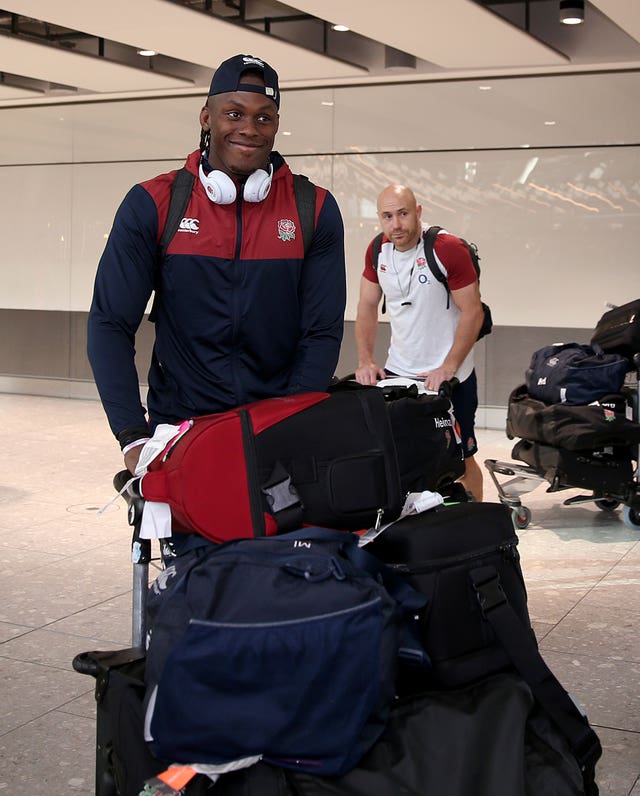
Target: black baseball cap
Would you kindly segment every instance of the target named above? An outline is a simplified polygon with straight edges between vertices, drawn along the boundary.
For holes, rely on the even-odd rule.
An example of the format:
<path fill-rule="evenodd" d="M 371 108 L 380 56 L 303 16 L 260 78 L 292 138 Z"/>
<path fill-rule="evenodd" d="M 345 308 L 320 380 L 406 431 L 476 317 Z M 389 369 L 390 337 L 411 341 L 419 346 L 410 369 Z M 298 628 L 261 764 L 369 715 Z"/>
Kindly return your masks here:
<path fill-rule="evenodd" d="M 247 91 L 263 94 L 274 101 L 278 109 L 280 102 L 277 72 L 262 59 L 249 55 L 238 54 L 222 62 L 213 75 L 209 92 L 209 96 L 228 92 Z M 242 74 L 250 70 L 255 70 L 261 73 L 264 80 L 264 86 L 241 82 Z"/>

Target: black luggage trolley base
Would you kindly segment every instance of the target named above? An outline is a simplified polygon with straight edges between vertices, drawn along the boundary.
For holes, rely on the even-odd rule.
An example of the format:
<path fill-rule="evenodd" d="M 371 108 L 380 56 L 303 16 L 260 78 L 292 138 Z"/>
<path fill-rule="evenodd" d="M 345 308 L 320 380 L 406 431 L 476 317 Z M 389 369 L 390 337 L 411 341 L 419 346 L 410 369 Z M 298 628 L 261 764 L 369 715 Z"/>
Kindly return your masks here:
<path fill-rule="evenodd" d="M 531 510 L 521 502 L 521 494 L 532 491 L 546 480 L 550 485 L 545 492 L 550 493 L 571 489 L 582 488 L 582 484 L 570 483 L 556 473 L 549 475 L 541 469 L 524 463 L 501 461 L 494 459 L 485 459 L 484 464 L 497 490 L 500 502 L 511 510 L 514 527 L 519 530 L 527 529 L 532 519 Z M 592 502 L 601 510 L 611 512 L 622 506 L 621 520 L 631 530 L 640 530 L 640 485 L 638 479 L 638 465 L 640 461 L 640 444 L 635 453 L 635 465 L 632 478 L 628 481 L 621 483 L 614 489 L 594 489 L 592 494 L 575 495 L 563 501 L 563 505 L 573 505 Z M 635 354 L 633 358 L 636 382 L 635 391 L 630 392 L 628 404 L 631 409 L 632 420 L 640 423 L 640 354 Z M 510 477 L 509 481 L 499 482 L 497 475 Z M 527 484 L 533 484 L 527 489 Z"/>

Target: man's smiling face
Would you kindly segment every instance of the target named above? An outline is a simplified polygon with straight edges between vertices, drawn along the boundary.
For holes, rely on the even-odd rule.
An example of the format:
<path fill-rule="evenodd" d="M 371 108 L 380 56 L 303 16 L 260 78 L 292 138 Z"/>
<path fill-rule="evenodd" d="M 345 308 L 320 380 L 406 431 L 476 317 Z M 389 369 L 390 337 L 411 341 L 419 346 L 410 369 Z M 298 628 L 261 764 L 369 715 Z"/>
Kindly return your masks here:
<path fill-rule="evenodd" d="M 211 143 L 209 155 L 209 162 L 212 167 L 237 177 L 242 177 L 252 173 L 258 168 L 267 169 L 279 123 L 279 117 L 275 102 L 262 94 L 249 91 L 235 91 L 208 97 L 207 103 L 201 112 L 200 119 L 202 127 L 211 131 Z M 257 85 L 265 85 L 258 75 L 243 75 L 242 82 Z"/>

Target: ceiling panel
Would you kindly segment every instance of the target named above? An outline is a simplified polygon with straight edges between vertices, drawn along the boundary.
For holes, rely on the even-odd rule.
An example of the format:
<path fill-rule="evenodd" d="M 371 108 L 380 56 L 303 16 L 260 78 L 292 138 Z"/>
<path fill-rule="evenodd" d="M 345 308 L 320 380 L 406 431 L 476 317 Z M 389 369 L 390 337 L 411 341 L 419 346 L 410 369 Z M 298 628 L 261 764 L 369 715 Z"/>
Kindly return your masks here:
<path fill-rule="evenodd" d="M 591 0 L 591 4 L 595 6 L 627 33 L 635 39 L 640 42 L 640 3 L 636 0 Z"/>
<path fill-rule="evenodd" d="M 291 0 L 289 4 L 302 11 L 318 16 L 331 22 L 345 24 L 358 33 L 446 68 L 469 68 L 547 66 L 567 64 L 568 58 L 471 0 L 424 0 L 418 3 L 413 0 L 394 0 L 392 8 L 386 3 L 373 3 L 369 0 Z M 391 15 L 399 24 L 390 24 Z"/>
<path fill-rule="evenodd" d="M 67 51 L 60 48 L 17 39 L 3 35 L 0 39 L 0 70 L 8 73 L 55 83 L 59 83 L 99 92 L 181 88 L 193 85 L 190 81 L 147 70 L 138 69 L 101 58 Z"/>
<path fill-rule="evenodd" d="M 248 28 L 242 28 L 234 24 L 164 0 L 110 0 L 106 2 L 67 0 L 3 0 L 2 7 L 6 10 L 137 47 L 149 48 L 170 57 L 213 68 L 223 60 L 240 52 L 255 54 L 276 65 L 282 81 L 354 77 L 366 74 L 366 70 L 299 47 Z M 4 69 L 2 54 L 0 50 L 0 69 Z"/>
<path fill-rule="evenodd" d="M 42 96 L 42 92 L 26 88 L 16 86 L 8 85 L 5 83 L 0 83 L 0 101 L 7 100 L 32 98 Z"/>

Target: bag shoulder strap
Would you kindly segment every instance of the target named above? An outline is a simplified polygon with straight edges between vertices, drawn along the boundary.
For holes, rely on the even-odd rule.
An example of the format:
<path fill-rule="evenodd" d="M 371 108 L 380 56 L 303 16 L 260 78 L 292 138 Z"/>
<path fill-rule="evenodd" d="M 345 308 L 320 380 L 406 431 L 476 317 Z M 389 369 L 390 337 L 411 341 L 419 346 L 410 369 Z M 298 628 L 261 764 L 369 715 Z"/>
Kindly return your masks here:
<path fill-rule="evenodd" d="M 378 267 L 378 260 L 382 245 L 383 233 L 379 233 L 374 239 L 372 243 L 372 264 L 375 271 L 377 271 Z M 382 313 L 385 314 L 386 312 L 386 297 L 383 295 Z"/>
<path fill-rule="evenodd" d="M 430 226 L 423 234 L 424 250 L 427 263 L 435 279 L 439 282 L 444 285 L 447 293 L 447 309 L 450 309 L 450 290 L 447 279 L 439 267 L 435 259 L 434 246 L 435 241 L 438 234 L 442 229 L 442 227 L 436 226 Z"/>
<path fill-rule="evenodd" d="M 567 739 L 582 770 L 586 787 L 594 784 L 595 766 L 602 753 L 602 748 L 598 737 L 579 708 L 548 667 L 539 652 L 534 636 L 524 625 L 509 603 L 507 596 L 501 586 L 498 572 L 492 565 L 471 570 L 470 577 L 484 618 L 488 621 L 496 636 L 519 673 L 531 688 L 532 693 Z M 587 789 L 586 794 L 598 792 Z"/>
<path fill-rule="evenodd" d="M 183 167 L 177 171 L 171 186 L 170 199 L 165 224 L 157 247 L 156 264 L 154 279 L 154 297 L 148 321 L 155 322 L 158 314 L 159 291 L 161 282 L 160 276 L 162 264 L 169 246 L 178 229 L 186 211 L 192 191 L 195 179 L 195 175 Z"/>
<path fill-rule="evenodd" d="M 305 256 L 308 252 L 314 235 L 315 229 L 316 195 L 316 187 L 305 175 L 297 174 L 293 174 L 293 180 L 295 199 L 300 220 Z"/>
<path fill-rule="evenodd" d="M 372 247 L 372 261 L 373 267 L 377 272 L 378 266 L 378 258 L 381 250 L 383 237 L 383 233 L 379 233 L 373 240 Z"/>
<path fill-rule="evenodd" d="M 195 175 L 184 167 L 178 170 L 171 186 L 170 201 L 164 228 L 158 246 L 158 257 L 161 262 L 166 255 L 167 249 L 178 229 L 186 211 L 192 191 L 195 179 Z"/>

